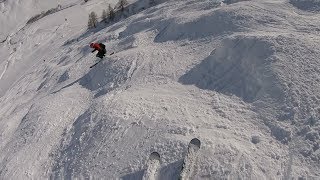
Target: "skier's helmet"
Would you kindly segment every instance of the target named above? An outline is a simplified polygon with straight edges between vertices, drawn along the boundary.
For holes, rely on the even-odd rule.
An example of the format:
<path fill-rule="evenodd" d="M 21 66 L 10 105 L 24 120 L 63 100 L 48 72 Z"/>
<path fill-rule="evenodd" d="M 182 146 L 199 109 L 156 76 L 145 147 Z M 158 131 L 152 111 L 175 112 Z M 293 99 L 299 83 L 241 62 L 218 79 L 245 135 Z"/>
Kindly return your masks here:
<path fill-rule="evenodd" d="M 94 43 L 91 43 L 90 46 L 92 49 L 94 45 Z"/>

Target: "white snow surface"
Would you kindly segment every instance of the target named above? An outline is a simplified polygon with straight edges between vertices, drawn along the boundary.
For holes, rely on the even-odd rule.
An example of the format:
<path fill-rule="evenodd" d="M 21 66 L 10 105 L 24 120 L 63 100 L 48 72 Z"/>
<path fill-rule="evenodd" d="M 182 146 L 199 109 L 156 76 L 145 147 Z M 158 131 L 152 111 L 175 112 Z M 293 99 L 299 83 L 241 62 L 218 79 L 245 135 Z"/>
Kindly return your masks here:
<path fill-rule="evenodd" d="M 86 4 L 82 1 L 23 1 L 5 0 L 0 3 L 1 16 L 0 71 L 0 179 L 142 179 L 149 156 L 154 150 L 160 154 L 161 159 L 158 179 L 177 179 L 190 140 L 195 137 L 201 140 L 201 145 L 194 168 L 196 179 L 320 179 L 320 11 L 311 11 L 286 0 L 256 0 L 217 5 L 213 0 L 176 0 L 162 1 L 149 8 L 146 1 L 130 1 L 132 11 L 143 5 L 146 9 L 108 24 L 102 23 L 94 30 L 86 30 L 88 15 L 91 11 L 101 12 L 110 3 L 115 5 L 117 1 L 89 0 Z M 106 44 L 107 53 L 116 52 L 93 68 L 88 68 L 97 60 L 88 45 L 98 41 Z M 39 12 L 54 8 L 59 4 L 65 8 L 26 25 L 27 20 Z"/>

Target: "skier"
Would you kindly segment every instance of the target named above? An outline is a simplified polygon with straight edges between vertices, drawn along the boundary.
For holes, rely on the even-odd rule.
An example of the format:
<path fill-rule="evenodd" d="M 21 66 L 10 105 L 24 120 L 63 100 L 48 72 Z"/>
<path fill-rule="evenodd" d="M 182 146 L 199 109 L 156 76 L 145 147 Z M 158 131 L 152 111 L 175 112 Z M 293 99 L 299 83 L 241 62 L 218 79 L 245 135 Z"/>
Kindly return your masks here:
<path fill-rule="evenodd" d="M 101 58 L 101 59 L 105 56 L 106 52 L 105 45 L 101 43 L 92 43 L 91 42 L 90 47 L 95 49 L 91 52 L 93 53 L 97 50 L 98 52 L 96 56 L 97 57 Z"/>

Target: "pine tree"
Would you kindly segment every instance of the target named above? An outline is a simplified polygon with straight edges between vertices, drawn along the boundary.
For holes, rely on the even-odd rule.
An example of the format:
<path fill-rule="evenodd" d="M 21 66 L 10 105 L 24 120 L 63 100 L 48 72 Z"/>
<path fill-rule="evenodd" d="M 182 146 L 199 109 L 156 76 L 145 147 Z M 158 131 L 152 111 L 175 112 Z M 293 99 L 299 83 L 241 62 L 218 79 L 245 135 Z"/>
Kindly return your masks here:
<path fill-rule="evenodd" d="M 94 28 L 95 28 L 98 22 L 96 13 L 95 12 L 91 12 L 89 15 L 88 26 L 89 29 Z"/>
<path fill-rule="evenodd" d="M 156 0 L 149 0 L 149 5 L 152 6 L 156 4 Z"/>
<path fill-rule="evenodd" d="M 115 17 L 115 12 L 113 8 L 112 8 L 110 4 L 109 3 L 108 12 L 109 12 L 108 16 L 110 21 L 113 21 Z"/>
<path fill-rule="evenodd" d="M 128 1 L 126 0 L 119 0 L 118 5 L 119 3 L 119 9 L 123 12 L 125 8 L 126 5 L 128 5 Z"/>
<path fill-rule="evenodd" d="M 106 10 L 103 10 L 101 18 L 102 18 L 102 21 L 107 22 L 107 18 L 108 14 Z"/>

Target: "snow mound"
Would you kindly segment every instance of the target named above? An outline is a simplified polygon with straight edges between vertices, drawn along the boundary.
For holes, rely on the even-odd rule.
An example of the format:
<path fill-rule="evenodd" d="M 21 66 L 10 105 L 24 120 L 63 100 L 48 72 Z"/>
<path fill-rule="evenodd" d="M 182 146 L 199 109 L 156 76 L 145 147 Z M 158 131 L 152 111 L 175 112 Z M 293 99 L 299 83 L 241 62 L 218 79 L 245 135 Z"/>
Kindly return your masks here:
<path fill-rule="evenodd" d="M 104 62 L 100 64 L 98 64 L 95 68 L 91 69 L 88 73 L 81 78 L 80 77 L 79 84 L 81 85 L 85 88 L 91 91 L 95 91 L 97 92 L 95 97 L 97 97 L 103 95 L 116 88 L 122 85 L 130 76 L 129 72 L 130 70 L 131 64 L 127 63 L 123 63 L 123 62 L 127 62 L 123 59 L 119 59 L 115 61 L 114 59 L 109 58 Z"/>
<path fill-rule="evenodd" d="M 146 10 L 144 18 L 136 18 L 119 34 L 119 38 L 122 38 L 146 31 L 149 32 L 158 32 L 153 41 L 159 43 L 170 41 L 185 40 L 183 39 L 194 40 L 204 38 L 210 36 L 217 36 L 227 34 L 233 31 L 241 31 L 235 20 L 234 14 L 218 9 L 220 4 L 214 1 L 209 1 L 197 2 L 195 1 L 183 4 L 179 1 L 174 4 L 179 8 L 173 9 L 168 9 L 168 4 L 164 3 L 149 10 Z M 169 14 L 178 14 L 178 18 L 162 18 L 161 15 L 164 10 Z M 196 9 L 200 13 L 194 13 L 182 12 L 181 14 L 181 9 L 187 10 L 190 9 Z M 206 11 L 209 13 L 204 13 L 201 11 Z M 197 28 L 199 27 L 207 27 L 205 28 Z"/>
<path fill-rule="evenodd" d="M 242 98 L 248 102 L 252 102 L 267 94 L 273 98 L 281 98 L 283 95 L 283 91 L 279 86 L 275 77 L 275 74 L 271 71 L 270 65 L 274 59 L 274 50 L 271 44 L 263 38 L 255 37 L 242 36 L 224 40 L 222 46 L 213 51 L 210 56 L 205 59 L 201 63 L 190 70 L 190 71 L 180 78 L 180 82 L 184 84 L 193 84 L 202 89 L 214 90 L 226 94 L 234 94 Z"/>
<path fill-rule="evenodd" d="M 311 39 L 307 36 L 300 39 L 295 38 L 290 35 L 281 35 L 277 36 L 273 35 L 263 36 L 254 35 L 248 36 L 238 36 L 227 38 L 207 57 L 185 74 L 178 79 L 180 83 L 190 85 L 194 85 L 202 89 L 214 91 L 228 95 L 235 95 L 242 99 L 246 102 L 251 103 L 268 119 L 276 119 L 282 121 L 286 121 L 297 122 L 314 126 L 312 129 L 317 129 L 320 121 L 319 106 L 320 98 L 317 94 L 319 93 L 320 82 L 318 77 L 320 61 L 317 57 L 320 56 L 320 50 L 313 48 L 316 43 L 319 43 L 319 39 Z M 264 121 L 270 129 L 274 137 L 284 143 L 288 143 L 292 138 L 292 133 L 289 127 L 285 127 L 270 121 Z M 267 110 L 269 115 L 264 114 Z M 273 106 L 268 105 L 270 102 Z M 304 54 L 308 54 L 307 58 Z"/>

